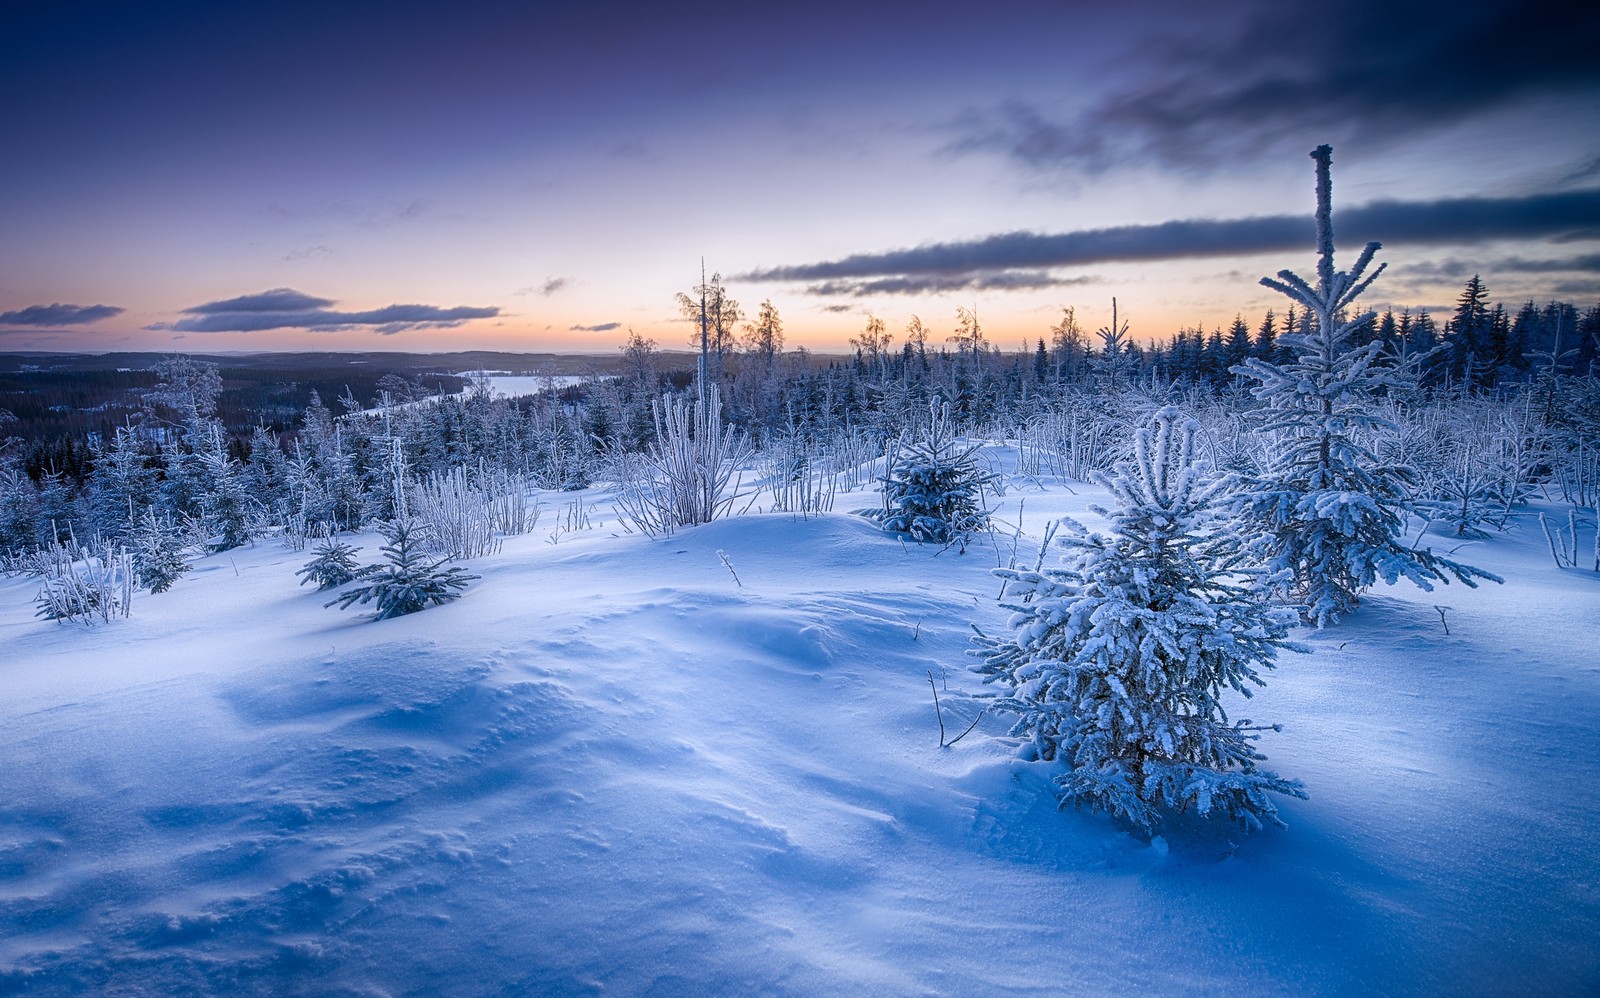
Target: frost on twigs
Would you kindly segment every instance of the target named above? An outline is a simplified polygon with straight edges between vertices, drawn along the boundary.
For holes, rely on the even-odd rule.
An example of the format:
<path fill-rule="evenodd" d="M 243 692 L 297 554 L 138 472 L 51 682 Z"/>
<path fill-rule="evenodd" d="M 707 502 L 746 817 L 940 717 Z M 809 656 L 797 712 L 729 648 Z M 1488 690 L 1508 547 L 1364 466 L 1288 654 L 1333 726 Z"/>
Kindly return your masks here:
<path fill-rule="evenodd" d="M 613 451 L 619 479 L 616 506 L 623 521 L 650 537 L 671 535 L 678 527 L 708 523 L 731 512 L 739 496 L 740 479 L 738 470 L 752 455 L 748 439 L 722 422 L 722 406 L 718 390 L 714 385 L 696 399 L 670 398 L 655 401 L 653 409 L 657 438 L 644 455 Z"/>
<path fill-rule="evenodd" d="M 34 555 L 35 569 L 41 580 L 40 589 L 35 598 L 36 616 L 64 622 L 107 623 L 116 618 L 129 616 L 137 579 L 132 557 L 123 549 L 101 539 L 88 546 L 79 545 L 71 535 L 66 543 L 57 540 Z"/>
<path fill-rule="evenodd" d="M 1144 834 L 1154 833 L 1179 812 L 1232 819 L 1248 830 L 1281 823 L 1270 794 L 1305 797 L 1301 784 L 1257 767 L 1265 758 L 1253 748 L 1259 731 L 1277 728 L 1229 718 L 1224 696 L 1250 697 L 1280 649 L 1303 650 L 1285 639 L 1296 615 L 1269 602 L 1252 580 L 1241 546 L 1216 506 L 1227 482 L 1201 474 L 1194 457 L 1195 424 L 1174 407 L 1166 407 L 1136 434 L 1133 457 L 1095 479 L 1110 492 L 1112 506 L 1092 508 L 1112 525 L 1110 535 L 1095 534 L 1067 519 L 1058 535 L 1066 553 L 1061 566 L 1031 570 L 997 569 L 1008 585 L 1011 635 L 976 639 L 979 672 L 1012 688 L 994 706 L 1019 717 L 1011 733 L 1028 738 L 1033 756 L 1065 763 L 1067 771 L 1054 779 L 1063 801 L 1106 812 Z"/>

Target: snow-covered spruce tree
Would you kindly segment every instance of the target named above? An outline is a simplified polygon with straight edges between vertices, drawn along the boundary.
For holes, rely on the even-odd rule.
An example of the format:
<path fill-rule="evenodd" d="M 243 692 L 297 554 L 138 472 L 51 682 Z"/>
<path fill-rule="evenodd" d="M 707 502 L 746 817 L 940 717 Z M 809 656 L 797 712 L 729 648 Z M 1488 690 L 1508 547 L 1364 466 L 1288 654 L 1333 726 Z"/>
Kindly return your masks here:
<path fill-rule="evenodd" d="M 375 604 L 374 620 L 381 620 L 424 610 L 429 606 L 446 603 L 458 599 L 469 581 L 480 577 L 457 567 L 443 568 L 450 558 L 431 559 L 424 551 L 426 529 L 414 521 L 399 518 L 382 528 L 387 544 L 379 548 L 387 560 L 387 565 L 375 566 L 362 577 L 366 583 L 345 591 L 324 606 L 346 609 L 355 604 Z"/>
<path fill-rule="evenodd" d="M 37 547 L 39 542 L 37 529 L 39 497 L 37 487 L 21 467 L 0 467 L 0 551 L 7 554 L 20 553 Z"/>
<path fill-rule="evenodd" d="M 1264 469 L 1246 480 L 1236 499 L 1244 530 L 1257 535 L 1255 553 L 1272 573 L 1287 580 L 1287 595 L 1301 606 L 1304 619 L 1321 627 L 1356 609 L 1360 593 L 1380 579 L 1391 585 L 1403 576 L 1426 590 L 1451 576 L 1475 588 L 1478 577 L 1499 582 L 1497 576 L 1402 542 L 1407 514 L 1413 510 L 1413 471 L 1405 465 L 1381 463 L 1366 441 L 1391 426 L 1370 406 L 1374 393 L 1400 375 L 1374 366 L 1384 346 L 1377 340 L 1357 346 L 1352 337 L 1376 316 L 1372 311 L 1350 316 L 1350 306 L 1382 272 L 1386 264 L 1364 276 L 1380 243 L 1368 243 L 1350 272 L 1334 271 L 1331 213 L 1331 147 L 1323 145 L 1311 154 L 1316 163 L 1318 274 L 1315 288 L 1287 269 L 1261 281 L 1304 307 L 1310 328 L 1280 336 L 1279 347 L 1293 352 L 1293 359 L 1280 364 L 1252 357 L 1233 370 L 1258 382 L 1252 393 L 1264 404 L 1262 432 L 1273 442 Z"/>
<path fill-rule="evenodd" d="M 973 532 L 984 529 L 989 521 L 989 511 L 982 502 L 982 490 L 994 477 L 979 465 L 976 455 L 978 444 L 964 445 L 957 439 L 948 404 L 936 401 L 930 405 L 929 421 L 904 435 L 888 461 L 885 473 L 880 479 L 884 506 L 870 514 L 888 531 L 910 534 L 915 540 L 939 543 L 963 543 Z"/>
<path fill-rule="evenodd" d="M 1090 507 L 1110 522 L 1111 535 L 1093 534 L 1073 520 L 1062 520 L 1060 542 L 1068 549 L 1061 567 L 995 571 L 1007 581 L 1012 634 L 1005 639 L 980 639 L 978 671 L 1013 688 L 996 706 L 1020 716 L 1011 733 L 1028 737 L 1039 758 L 1064 761 L 1069 771 L 1054 779 L 1063 801 L 1103 810 L 1146 834 L 1158 830 L 1172 811 L 1230 818 L 1253 830 L 1265 822 L 1281 825 L 1269 792 L 1304 797 L 1300 784 L 1256 767 L 1265 758 L 1253 749 L 1259 726 L 1231 720 L 1221 701 L 1228 691 L 1248 698 L 1280 648 L 1303 650 L 1285 640 L 1296 614 L 1268 603 L 1241 565 L 1245 555 L 1218 502 L 1228 480 L 1204 476 L 1195 463 L 1195 423 L 1175 407 L 1165 407 L 1136 432 L 1132 457 L 1093 478 L 1110 492 L 1113 507 Z"/>
<path fill-rule="evenodd" d="M 302 577 L 300 585 L 315 581 L 318 591 L 335 588 L 357 580 L 369 571 L 361 566 L 355 556 L 359 549 L 333 537 L 322 540 L 315 549 L 315 557 L 295 573 Z"/>
<path fill-rule="evenodd" d="M 248 490 L 246 478 L 238 460 L 231 456 L 220 424 L 211 424 L 206 449 L 198 455 L 206 490 L 201 500 L 203 520 L 211 537 L 210 548 L 215 552 L 230 550 L 251 542 L 250 519 L 260 505 Z"/>
<path fill-rule="evenodd" d="M 138 436 L 128 428 L 118 426 L 110 444 L 95 447 L 95 464 L 88 488 L 89 522 L 96 534 L 109 539 L 126 540 L 138 533 L 144 512 L 154 504 L 157 484 L 157 469 L 148 466 Z"/>
<path fill-rule="evenodd" d="M 186 541 L 184 531 L 167 517 L 159 516 L 154 509 L 147 507 L 135 526 L 130 553 L 140 585 L 147 587 L 152 594 L 164 593 L 191 567 L 185 558 Z"/>

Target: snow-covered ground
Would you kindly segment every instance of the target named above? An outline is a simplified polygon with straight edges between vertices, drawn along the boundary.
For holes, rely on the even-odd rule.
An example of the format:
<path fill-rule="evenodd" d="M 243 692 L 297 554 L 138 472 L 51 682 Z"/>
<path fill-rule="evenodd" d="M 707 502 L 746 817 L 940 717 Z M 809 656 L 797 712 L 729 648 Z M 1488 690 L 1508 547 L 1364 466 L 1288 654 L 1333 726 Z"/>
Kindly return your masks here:
<path fill-rule="evenodd" d="M 1211 832 L 1145 844 L 1093 814 L 1057 810 L 1047 785 L 1055 765 L 1020 761 L 995 715 L 954 747 L 940 749 L 928 674 L 934 675 L 952 736 L 977 714 L 985 688 L 967 668 L 969 626 L 1004 629 L 992 567 L 1013 557 L 1010 525 L 961 554 L 902 542 L 845 510 L 875 502 L 861 493 L 827 516 L 749 515 L 653 540 L 623 531 L 598 497 L 594 529 L 550 536 L 570 495 L 548 495 L 541 527 L 467 567 L 483 576 L 458 602 L 380 624 L 329 608 L 293 574 L 310 557 L 270 542 L 205 559 L 167 594 L 139 597 L 131 619 L 92 629 L 34 620 L 31 580 L 0 580 L 0 990 L 32 994 L 682 994 L 1597 993 L 1600 977 L 1600 576 L 1555 568 L 1536 525 L 1469 546 L 1457 556 L 1505 576 L 1505 586 L 1379 589 L 1345 623 L 1305 637 L 1316 653 L 1286 658 L 1243 715 L 1285 726 L 1260 744 L 1276 771 L 1305 782 L 1310 801 L 1280 801 L 1290 827 L 1244 838 Z M 1005 524 L 1024 523 L 1017 560 L 1028 560 L 1049 517 L 1082 514 L 1095 489 L 1017 483 L 998 504 Z"/>

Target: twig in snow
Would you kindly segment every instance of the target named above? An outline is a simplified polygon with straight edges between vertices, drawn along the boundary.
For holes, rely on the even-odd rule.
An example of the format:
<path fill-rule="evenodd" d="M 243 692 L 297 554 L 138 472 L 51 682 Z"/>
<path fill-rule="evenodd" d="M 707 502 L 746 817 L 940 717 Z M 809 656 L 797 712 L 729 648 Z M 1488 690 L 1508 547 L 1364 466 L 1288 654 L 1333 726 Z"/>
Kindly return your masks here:
<path fill-rule="evenodd" d="M 1451 607 L 1440 605 L 1434 605 L 1435 610 L 1439 613 L 1446 637 L 1450 635 L 1450 631 L 1446 617 L 1446 612 Z"/>
<path fill-rule="evenodd" d="M 715 552 L 719 558 L 731 574 L 738 587 L 742 588 L 742 584 L 730 560 L 724 550 L 719 549 Z"/>
<path fill-rule="evenodd" d="M 975 728 L 977 724 L 987 709 L 986 707 L 980 710 L 971 723 L 961 734 L 947 743 L 946 736 L 938 694 L 938 689 L 930 669 L 927 674 L 933 694 L 940 735 L 939 748 L 948 748 L 957 743 Z"/>
<path fill-rule="evenodd" d="M 1553 533 L 1545 514 L 1541 512 L 1538 517 L 1549 546 L 1550 551 L 1558 569 L 1565 567 L 1563 561 L 1563 554 L 1565 546 L 1564 538 L 1558 543 L 1559 528 Z"/>

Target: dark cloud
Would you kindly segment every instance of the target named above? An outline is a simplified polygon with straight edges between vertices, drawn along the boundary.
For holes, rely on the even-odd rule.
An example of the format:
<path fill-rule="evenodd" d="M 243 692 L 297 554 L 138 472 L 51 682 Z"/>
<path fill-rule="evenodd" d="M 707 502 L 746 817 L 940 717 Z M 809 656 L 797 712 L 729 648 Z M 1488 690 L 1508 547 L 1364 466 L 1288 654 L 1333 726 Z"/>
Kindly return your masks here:
<path fill-rule="evenodd" d="M 1375 239 L 1394 244 L 1430 244 L 1469 243 L 1500 239 L 1549 239 L 1553 241 L 1593 238 L 1587 234 L 1600 228 L 1600 189 L 1588 189 L 1509 198 L 1462 198 L 1420 202 L 1381 201 L 1335 213 L 1335 230 L 1359 241 Z"/>
<path fill-rule="evenodd" d="M 1600 279 L 1580 279 L 1575 280 L 1559 282 L 1552 287 L 1551 292 L 1557 295 L 1600 300 Z"/>
<path fill-rule="evenodd" d="M 190 318 L 149 328 L 198 333 L 233 332 L 250 332 L 284 328 L 301 328 L 316 331 L 331 331 L 365 327 L 385 335 L 416 329 L 453 327 L 471 319 L 493 317 L 499 314 L 499 308 L 459 306 L 451 308 L 414 304 L 397 304 L 371 310 L 350 312 L 332 310 L 333 300 L 314 297 L 288 288 L 278 288 L 256 294 L 201 304 L 183 310 Z"/>
<path fill-rule="evenodd" d="M 911 293 L 934 290 L 1030 288 L 1062 283 L 1044 269 L 1102 263 L 1223 257 L 1314 248 L 1314 222 L 1308 214 L 1221 220 L 1182 220 L 1053 234 L 1014 231 L 969 241 L 932 244 L 875 254 L 859 254 L 837 260 L 754 271 L 736 279 L 759 281 L 817 281 L 809 290 L 819 294 Z M 1335 213 L 1334 226 L 1345 246 L 1375 239 L 1399 246 L 1464 244 L 1500 239 L 1559 238 L 1600 225 L 1600 189 L 1511 198 L 1465 198 L 1420 202 L 1381 201 Z"/>
<path fill-rule="evenodd" d="M 302 260 L 324 258 L 332 255 L 333 251 L 330 247 L 321 244 L 291 250 L 282 258 L 287 262 L 297 262 Z"/>
<path fill-rule="evenodd" d="M 1600 175 L 1600 154 L 1580 163 L 1576 164 L 1559 178 L 1559 183 L 1566 184 L 1578 183 L 1592 179 Z"/>
<path fill-rule="evenodd" d="M 92 323 L 121 314 L 126 310 L 120 307 L 101 304 L 86 306 L 70 304 L 55 303 L 48 305 L 34 305 L 17 310 L 0 313 L 0 323 L 36 327 L 59 327 Z"/>
<path fill-rule="evenodd" d="M 1001 270 L 929 275 L 903 274 L 866 280 L 835 279 L 806 287 L 806 293 L 828 297 L 846 295 L 861 297 L 876 295 L 914 295 L 952 293 L 962 291 L 997 291 L 1028 290 L 1093 283 L 1096 279 L 1089 277 L 1059 278 L 1042 271 Z"/>
<path fill-rule="evenodd" d="M 1535 273 L 1568 273 L 1581 272 L 1600 273 L 1600 254 L 1587 254 L 1557 259 L 1526 259 L 1515 257 L 1494 261 L 1494 270 L 1502 272 Z"/>
<path fill-rule="evenodd" d="M 595 325 L 574 325 L 569 327 L 570 331 L 595 332 L 607 332 L 621 328 L 621 323 L 617 322 L 608 322 Z"/>
<path fill-rule="evenodd" d="M 277 288 L 256 294 L 210 302 L 184 309 L 187 314 L 202 315 L 247 313 L 281 313 L 316 310 L 335 304 L 334 300 L 319 298 L 288 288 Z"/>
<path fill-rule="evenodd" d="M 329 221 L 351 225 L 362 229 L 383 230 L 422 218 L 430 212 L 428 206 L 418 198 L 407 202 L 393 199 L 373 202 L 331 201 L 315 205 L 286 205 L 276 202 L 267 205 L 266 215 L 278 222 Z"/>
<path fill-rule="evenodd" d="M 1179 169 L 1201 169 L 1263 155 L 1264 147 L 1351 142 L 1370 149 L 1417 142 L 1418 137 L 1530 98 L 1591 95 L 1600 88 L 1600 5 L 1550 1 L 1461 3 L 1453 0 L 1343 0 L 1308 9 L 1296 4 L 1260 2 L 1242 6 L 1231 16 L 1176 20 L 1131 52 L 1121 78 L 1112 66 L 1106 93 L 1078 115 L 1061 119 L 1031 104 L 1013 102 L 954 121 L 953 152 L 996 151 L 1033 168 L 1073 167 L 1101 171 L 1129 161 L 1154 161 Z"/>
<path fill-rule="evenodd" d="M 550 277 L 540 285 L 523 286 L 512 293 L 518 296 L 535 295 L 550 297 L 571 286 L 574 282 L 568 277 Z"/>

